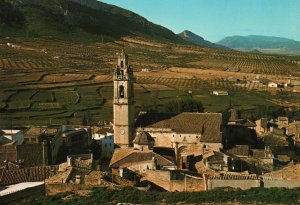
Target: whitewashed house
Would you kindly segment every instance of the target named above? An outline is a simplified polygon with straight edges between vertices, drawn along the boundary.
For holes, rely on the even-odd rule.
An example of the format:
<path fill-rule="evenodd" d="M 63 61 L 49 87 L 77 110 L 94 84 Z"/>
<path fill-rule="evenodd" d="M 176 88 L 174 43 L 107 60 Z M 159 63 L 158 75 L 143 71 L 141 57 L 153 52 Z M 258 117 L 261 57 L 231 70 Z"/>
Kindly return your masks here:
<path fill-rule="evenodd" d="M 103 128 L 96 131 L 94 130 L 93 134 L 92 135 L 92 139 L 96 141 L 101 147 L 101 158 L 111 158 L 114 150 L 114 137 L 113 130 L 110 128 Z"/>

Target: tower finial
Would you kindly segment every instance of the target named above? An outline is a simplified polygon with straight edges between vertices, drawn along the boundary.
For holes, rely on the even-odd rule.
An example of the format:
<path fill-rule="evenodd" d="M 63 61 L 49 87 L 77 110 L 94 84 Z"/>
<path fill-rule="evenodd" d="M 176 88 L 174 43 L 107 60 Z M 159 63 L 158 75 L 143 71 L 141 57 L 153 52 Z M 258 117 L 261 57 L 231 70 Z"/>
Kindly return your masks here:
<path fill-rule="evenodd" d="M 121 54 L 125 55 L 125 45 L 123 43 L 122 48 Z"/>

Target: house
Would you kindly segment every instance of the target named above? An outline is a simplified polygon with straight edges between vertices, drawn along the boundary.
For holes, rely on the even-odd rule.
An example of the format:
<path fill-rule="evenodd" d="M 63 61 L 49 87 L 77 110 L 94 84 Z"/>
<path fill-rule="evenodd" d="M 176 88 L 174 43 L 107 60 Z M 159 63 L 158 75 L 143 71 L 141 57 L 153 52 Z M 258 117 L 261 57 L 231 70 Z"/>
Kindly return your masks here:
<path fill-rule="evenodd" d="M 300 122 L 298 121 L 296 121 L 289 124 L 289 125 L 285 127 L 285 133 L 286 135 L 300 137 Z"/>
<path fill-rule="evenodd" d="M 223 137 L 224 148 L 229 149 L 235 146 L 236 145 L 252 145 L 257 146 L 258 144 L 258 140 L 257 135 L 255 130 L 256 126 L 257 125 L 249 120 L 241 119 L 236 119 L 236 117 L 230 117 L 230 119 L 227 123 L 224 130 L 224 139 Z"/>
<path fill-rule="evenodd" d="M 63 144 L 63 140 L 61 136 L 59 134 L 59 128 L 57 127 L 32 127 L 24 131 L 23 135 L 24 139 L 24 143 L 23 147 L 35 147 L 33 146 L 40 147 L 45 146 L 45 150 L 43 151 L 45 157 L 47 154 L 46 159 L 47 164 L 51 164 L 56 163 L 58 156 L 59 151 L 61 147 Z M 25 152 L 25 149 L 21 149 L 24 150 Z"/>
<path fill-rule="evenodd" d="M 4 137 L 3 136 L 1 140 L 0 138 L 0 166 L 4 164 L 7 161 L 18 162 L 17 147 L 17 143 L 16 141 L 12 141 Z"/>
<path fill-rule="evenodd" d="M 109 166 L 112 170 L 112 174 L 131 179 L 133 175 L 145 173 L 148 170 L 156 170 L 167 169 L 171 167 L 176 167 L 174 162 L 154 152 L 152 148 L 153 146 L 153 139 L 148 135 L 142 133 L 135 138 L 133 144 L 134 142 L 134 147 L 122 148 L 117 148 L 114 153 Z"/>
<path fill-rule="evenodd" d="M 289 124 L 289 120 L 288 117 L 279 116 L 277 119 L 277 122 L 276 123 L 280 126 L 284 125 L 288 125 Z"/>
<path fill-rule="evenodd" d="M 255 121 L 256 127 L 255 129 L 258 134 L 263 134 L 269 131 L 268 122 L 269 121 L 265 118 L 260 118 L 262 119 L 259 119 Z"/>
<path fill-rule="evenodd" d="M 204 157 L 203 161 L 207 169 L 208 168 L 217 171 L 228 171 L 228 159 L 229 157 L 223 153 L 219 152 L 214 152 L 209 156 Z"/>
<path fill-rule="evenodd" d="M 18 145 L 22 144 L 24 140 L 22 131 L 21 130 L 9 129 L 5 129 L 1 130 L 3 131 L 3 136 L 7 138 L 8 139 L 13 140 L 11 141 L 16 141 Z"/>
<path fill-rule="evenodd" d="M 240 158 L 244 158 L 249 156 L 249 154 L 250 150 L 248 145 L 235 145 L 235 146 L 227 150 L 226 149 L 226 153 L 228 153 L 232 155 L 236 156 Z"/>
<path fill-rule="evenodd" d="M 58 136 L 61 136 L 63 140 L 63 147 L 66 152 L 70 155 L 71 154 L 81 154 L 86 152 L 87 151 L 88 141 L 88 132 L 86 129 L 82 128 L 77 128 L 62 126 L 59 132 L 58 131 Z"/>
<path fill-rule="evenodd" d="M 262 139 L 265 145 L 275 147 L 288 147 L 289 143 L 288 138 L 289 137 L 284 134 L 284 130 L 277 128 L 273 128 L 271 132 L 266 135 L 262 137 Z"/>
<path fill-rule="evenodd" d="M 213 91 L 213 95 L 229 95 L 228 91 L 218 90 L 220 91 Z"/>
<path fill-rule="evenodd" d="M 114 140 L 113 129 L 110 127 L 105 127 L 100 129 L 96 128 L 95 128 L 92 135 L 92 139 L 96 142 L 98 146 L 100 146 L 101 153 L 100 154 L 101 158 L 105 158 L 110 159 L 112 156 L 114 149 Z"/>
<path fill-rule="evenodd" d="M 269 82 L 268 85 L 269 88 L 277 88 L 278 86 L 278 84 L 273 82 Z"/>
<path fill-rule="evenodd" d="M 265 149 L 250 149 L 250 156 L 253 158 L 257 159 L 265 165 L 273 165 L 274 157 L 274 156 L 271 149 L 267 146 L 266 145 Z"/>

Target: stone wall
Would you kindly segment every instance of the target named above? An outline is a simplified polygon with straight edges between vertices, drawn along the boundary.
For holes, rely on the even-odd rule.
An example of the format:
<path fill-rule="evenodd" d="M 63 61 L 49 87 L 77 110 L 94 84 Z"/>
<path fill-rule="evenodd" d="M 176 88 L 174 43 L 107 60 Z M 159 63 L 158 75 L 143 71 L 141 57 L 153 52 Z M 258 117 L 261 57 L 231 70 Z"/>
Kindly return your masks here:
<path fill-rule="evenodd" d="M 151 182 L 157 186 L 161 187 L 167 191 L 174 192 L 181 192 L 186 191 L 190 192 L 197 191 L 205 191 L 205 183 L 203 179 L 199 179 L 187 177 L 185 182 L 184 178 L 180 180 L 171 180 L 171 172 L 169 171 L 155 170 L 147 170 L 147 171 L 142 178 L 141 181 L 147 181 Z"/>
<path fill-rule="evenodd" d="M 272 187 L 281 188 L 295 188 L 300 187 L 300 180 L 264 180 L 263 182 L 263 186 L 266 188 L 274 188 Z"/>
<path fill-rule="evenodd" d="M 209 190 L 222 187 L 226 187 L 239 188 L 243 190 L 244 190 L 256 187 L 260 187 L 260 180 L 243 180 L 221 179 L 208 179 L 207 182 L 207 190 Z"/>

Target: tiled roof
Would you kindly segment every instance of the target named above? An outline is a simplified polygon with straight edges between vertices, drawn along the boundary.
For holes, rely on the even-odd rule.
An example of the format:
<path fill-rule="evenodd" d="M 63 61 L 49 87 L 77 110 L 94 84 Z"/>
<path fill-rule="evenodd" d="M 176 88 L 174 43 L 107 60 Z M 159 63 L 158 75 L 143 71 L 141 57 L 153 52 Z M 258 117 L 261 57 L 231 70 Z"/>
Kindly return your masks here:
<path fill-rule="evenodd" d="M 100 128 L 102 129 L 98 129 L 96 132 L 96 133 L 106 135 L 108 133 L 112 133 L 115 131 L 111 128 Z"/>
<path fill-rule="evenodd" d="M 149 145 L 149 143 L 154 142 L 154 140 L 149 134 L 149 133 L 142 131 L 144 132 L 139 133 L 135 138 L 133 141 L 134 144 L 143 145 Z"/>
<path fill-rule="evenodd" d="M 0 145 L 6 146 L 14 144 L 15 142 L 5 137 L 2 137 L 0 140 Z"/>
<path fill-rule="evenodd" d="M 46 129 L 44 128 L 36 127 L 33 127 L 29 128 L 29 129 L 25 131 L 23 136 L 26 137 L 34 137 L 32 136 L 38 137 L 45 132 Z"/>
<path fill-rule="evenodd" d="M 15 184 L 23 182 L 29 182 L 42 181 L 46 178 L 50 177 L 52 175 L 57 171 L 57 167 L 55 166 L 46 166 L 44 167 L 40 166 L 38 167 L 34 167 L 26 168 L 15 170 L 4 170 L 1 177 L 0 182 L 1 185 L 8 185 Z"/>
<path fill-rule="evenodd" d="M 131 146 L 130 148 L 121 148 L 115 149 L 114 153 L 113 154 L 112 158 L 110 162 L 110 166 L 115 163 L 131 154 L 132 152 L 133 154 L 134 150 Z"/>
<path fill-rule="evenodd" d="M 243 156 L 247 157 L 249 154 L 249 146 L 247 145 L 235 145 L 234 147 L 226 151 L 230 154 L 232 154 L 238 156 Z"/>
<path fill-rule="evenodd" d="M 272 150 L 268 149 L 270 150 L 260 149 L 252 149 L 251 148 L 250 153 L 252 156 L 252 157 L 257 158 L 272 158 Z"/>
<path fill-rule="evenodd" d="M 110 167 L 115 168 L 117 168 L 123 166 L 129 166 L 132 164 L 134 164 L 145 161 L 149 161 L 153 159 L 151 158 L 155 158 L 157 160 L 157 164 L 161 166 L 172 166 L 175 164 L 174 163 L 167 159 L 157 154 L 152 151 L 140 151 L 132 149 L 128 152 L 124 151 L 124 149 L 128 150 L 128 148 L 123 148 L 115 150 L 115 151 L 112 159 L 110 163 Z M 121 155 L 125 153 L 127 155 L 123 156 Z M 118 160 L 117 157 L 113 157 L 116 155 L 118 156 Z"/>
<path fill-rule="evenodd" d="M 222 115 L 219 113 L 182 113 L 178 114 L 170 113 L 144 113 L 137 117 L 136 123 L 136 127 L 151 128 L 168 128 L 175 132 L 180 133 L 198 133 L 202 135 L 201 141 L 206 142 L 217 143 L 221 143 L 221 133 Z"/>

